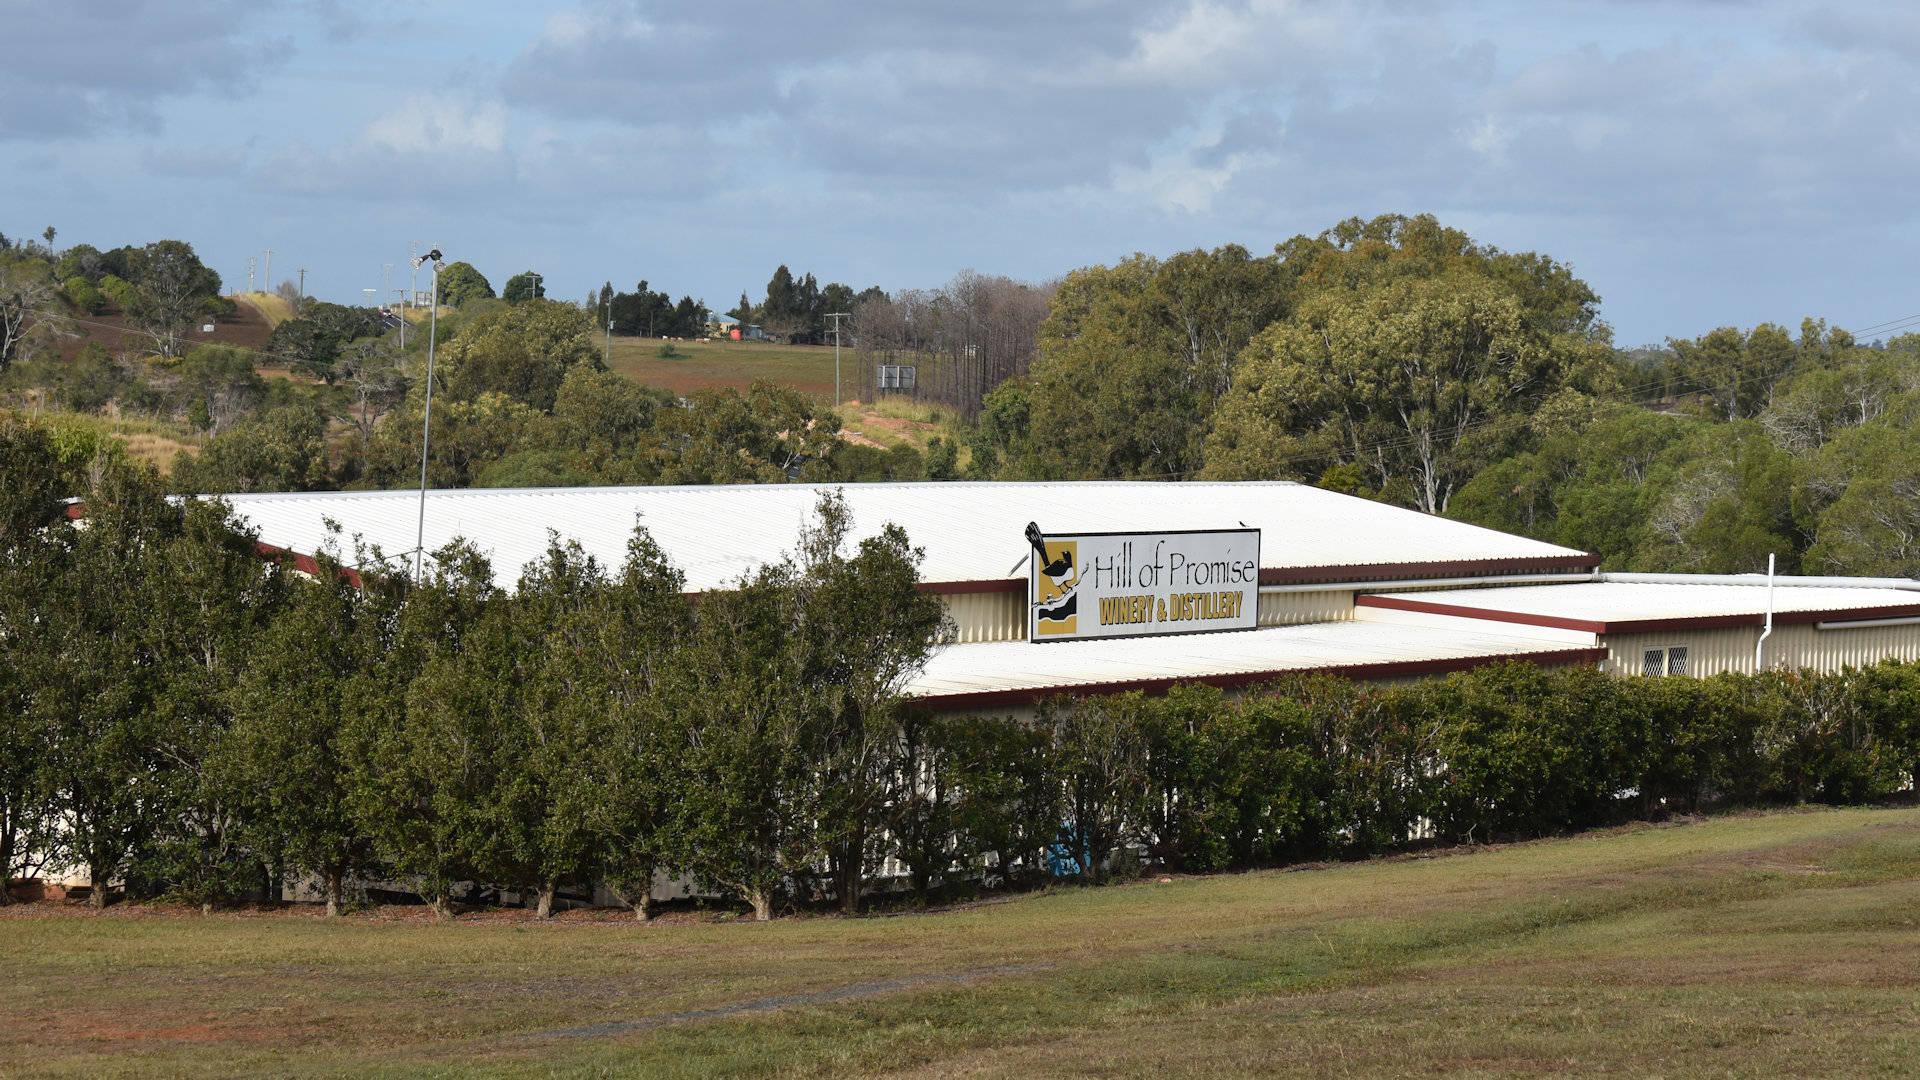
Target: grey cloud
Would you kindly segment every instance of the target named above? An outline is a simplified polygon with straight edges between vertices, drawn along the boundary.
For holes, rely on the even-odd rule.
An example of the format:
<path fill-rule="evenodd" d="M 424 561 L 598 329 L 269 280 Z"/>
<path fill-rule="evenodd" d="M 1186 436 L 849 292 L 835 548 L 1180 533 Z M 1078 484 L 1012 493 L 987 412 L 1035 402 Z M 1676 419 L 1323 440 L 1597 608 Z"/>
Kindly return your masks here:
<path fill-rule="evenodd" d="M 156 100 L 213 89 L 246 88 L 261 71 L 284 60 L 293 50 L 289 37 L 249 35 L 261 5 L 233 0 L 180 4 L 139 0 L 0 0 L 0 24 L 7 26 L 6 64 L 0 68 L 0 138 L 79 134 L 105 129 L 153 129 L 159 125 Z"/>
<path fill-rule="evenodd" d="M 555 16 L 544 35 L 511 64 L 504 85 L 510 101 L 555 115 L 761 133 L 765 149 L 819 173 L 935 189 L 956 189 L 995 179 L 1007 187 L 1047 186 L 1102 178 L 1116 160 L 1133 160 L 1188 111 L 1165 87 L 1126 83 L 1118 78 L 1152 5 L 1086 3 L 1037 13 L 1024 3 L 983 3 L 941 13 L 893 3 L 853 11 L 845 5 L 809 2 L 772 7 L 734 3 L 701 7 L 697 21 L 646 5 L 604 5 Z"/>

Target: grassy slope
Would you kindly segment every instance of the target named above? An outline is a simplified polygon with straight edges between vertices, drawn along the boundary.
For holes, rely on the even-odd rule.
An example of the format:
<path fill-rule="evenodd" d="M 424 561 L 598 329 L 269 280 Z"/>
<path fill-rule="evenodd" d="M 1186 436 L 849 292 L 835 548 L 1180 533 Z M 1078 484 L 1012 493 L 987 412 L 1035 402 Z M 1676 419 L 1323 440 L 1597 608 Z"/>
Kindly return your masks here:
<path fill-rule="evenodd" d="M 1905 1076 L 1920 1050 L 1920 810 L 1849 810 L 1746 816 L 1425 859 L 1060 892 L 921 917 L 635 926 L 620 923 L 472 921 L 454 925 L 303 918 L 0 917 L 0 1071 L 29 1068 L 35 1076 L 537 1076 L 844 1075 L 1507 1076 L 1545 1072 L 1752 1076 Z M 557 1029 L 758 1001 L 897 978 L 960 973 L 969 981 L 923 984 L 764 1012 L 590 1035 L 553 1034 Z"/>
<path fill-rule="evenodd" d="M 645 384 L 664 387 L 683 395 L 705 387 L 728 386 L 744 389 L 758 378 L 786 384 L 825 403 L 832 398 L 834 383 L 834 352 L 831 346 L 784 346 L 761 342 L 728 342 L 678 341 L 671 343 L 675 358 L 659 357 L 663 343 L 658 340 L 615 336 L 612 341 L 611 369 Z M 850 349 L 842 354 L 843 375 L 851 382 L 856 361 Z"/>

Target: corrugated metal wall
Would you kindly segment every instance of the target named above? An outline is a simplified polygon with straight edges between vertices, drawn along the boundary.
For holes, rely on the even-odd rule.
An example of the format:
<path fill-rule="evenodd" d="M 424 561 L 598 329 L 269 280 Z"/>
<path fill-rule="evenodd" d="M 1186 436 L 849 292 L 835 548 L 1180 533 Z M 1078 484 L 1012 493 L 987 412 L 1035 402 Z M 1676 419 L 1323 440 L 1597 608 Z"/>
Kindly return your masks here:
<path fill-rule="evenodd" d="M 1777 626 L 1765 645 L 1764 662 L 1769 669 L 1807 669 L 1832 672 L 1848 666 L 1865 668 L 1883 659 L 1920 660 L 1920 625 L 1819 630 L 1810 624 Z M 1757 626 L 1685 632 L 1607 635 L 1600 640 L 1611 652 L 1605 670 L 1614 675 L 1641 675 L 1645 650 L 1685 646 L 1688 650 L 1688 675 L 1702 677 L 1725 672 L 1753 672 L 1754 652 L 1761 631 Z"/>
<path fill-rule="evenodd" d="M 945 593 L 947 610 L 955 625 L 955 642 L 965 643 L 1024 640 L 1026 636 L 1024 592 Z"/>
<path fill-rule="evenodd" d="M 1262 626 L 1296 625 L 1354 620 L 1354 592 L 1350 590 L 1333 591 L 1315 591 L 1262 593 L 1259 598 L 1258 624 Z"/>
<path fill-rule="evenodd" d="M 943 598 L 955 626 L 955 643 L 968 643 L 1025 640 L 1027 633 L 1024 592 L 946 593 Z M 1258 623 L 1262 626 L 1293 625 L 1352 620 L 1354 616 L 1353 591 L 1262 593 L 1259 598 Z"/>

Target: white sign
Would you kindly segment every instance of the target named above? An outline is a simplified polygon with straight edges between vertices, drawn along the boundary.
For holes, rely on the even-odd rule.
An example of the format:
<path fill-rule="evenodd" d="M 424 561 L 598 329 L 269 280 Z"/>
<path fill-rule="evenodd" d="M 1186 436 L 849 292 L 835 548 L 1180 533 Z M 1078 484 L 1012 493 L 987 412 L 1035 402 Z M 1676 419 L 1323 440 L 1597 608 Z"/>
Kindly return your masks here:
<path fill-rule="evenodd" d="M 1260 556 L 1259 529 L 1149 533 L 1048 534 L 1037 546 L 1031 561 L 1029 599 L 1029 639 L 1036 642 L 1122 636 L 1140 636 L 1251 629 L 1257 627 Z"/>

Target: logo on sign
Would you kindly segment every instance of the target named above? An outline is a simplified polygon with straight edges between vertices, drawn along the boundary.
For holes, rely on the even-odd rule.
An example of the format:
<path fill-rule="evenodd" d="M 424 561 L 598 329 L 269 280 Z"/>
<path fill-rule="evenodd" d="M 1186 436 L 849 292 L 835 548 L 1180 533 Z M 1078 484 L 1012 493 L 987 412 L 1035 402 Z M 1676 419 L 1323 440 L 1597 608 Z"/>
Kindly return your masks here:
<path fill-rule="evenodd" d="M 1041 636 L 1072 635 L 1077 633 L 1080 572 L 1077 543 L 1070 541 L 1050 541 L 1043 544 L 1033 606 L 1035 610 L 1035 633 Z"/>

